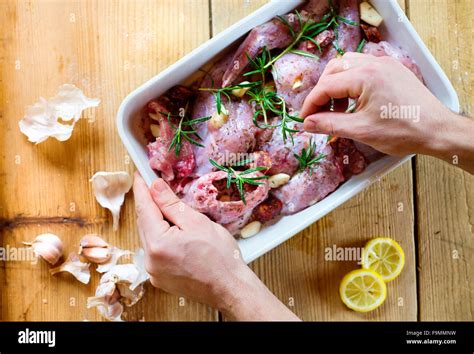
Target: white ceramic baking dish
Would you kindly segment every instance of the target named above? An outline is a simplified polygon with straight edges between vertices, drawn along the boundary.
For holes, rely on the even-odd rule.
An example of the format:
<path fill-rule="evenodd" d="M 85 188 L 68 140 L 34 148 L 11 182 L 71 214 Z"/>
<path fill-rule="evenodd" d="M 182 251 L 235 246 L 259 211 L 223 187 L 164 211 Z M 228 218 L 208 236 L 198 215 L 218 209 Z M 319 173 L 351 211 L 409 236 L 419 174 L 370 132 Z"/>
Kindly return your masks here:
<path fill-rule="evenodd" d="M 138 122 L 138 115 L 148 101 L 159 96 L 174 85 L 184 82 L 200 68 L 242 37 L 252 28 L 265 22 L 276 16 L 289 12 L 305 1 L 287 0 L 273 0 L 253 13 L 214 37 L 129 94 L 122 102 L 117 115 L 117 124 L 119 134 L 137 168 L 146 181 L 150 185 L 157 175 L 149 166 L 146 150 Z M 246 262 L 250 262 L 287 240 L 337 207 L 367 187 L 372 183 L 410 159 L 411 156 L 400 158 L 386 156 L 370 165 L 362 174 L 353 177 L 322 201 L 294 215 L 284 217 L 274 224 L 265 228 L 257 235 L 251 238 L 238 241 L 242 254 Z M 459 112 L 459 103 L 457 95 L 445 74 L 418 35 L 395 0 L 370 0 L 385 20 L 381 28 L 384 39 L 400 45 L 407 50 L 419 65 L 429 89 L 448 107 L 454 111 Z"/>

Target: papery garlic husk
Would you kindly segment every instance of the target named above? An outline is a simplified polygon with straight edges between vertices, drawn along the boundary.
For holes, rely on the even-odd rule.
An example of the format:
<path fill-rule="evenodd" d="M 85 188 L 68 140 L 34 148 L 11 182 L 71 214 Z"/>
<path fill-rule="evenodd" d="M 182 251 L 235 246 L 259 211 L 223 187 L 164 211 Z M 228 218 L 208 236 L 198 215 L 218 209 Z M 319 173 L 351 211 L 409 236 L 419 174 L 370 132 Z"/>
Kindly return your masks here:
<path fill-rule="evenodd" d="M 132 179 L 128 173 L 122 171 L 120 172 L 98 172 L 91 177 L 90 181 L 92 184 L 94 194 L 98 203 L 103 207 L 111 211 L 113 218 L 113 229 L 114 231 L 118 230 L 119 225 L 120 211 L 122 205 L 124 201 L 125 194 L 132 188 Z"/>
<path fill-rule="evenodd" d="M 88 284 L 90 280 L 90 271 L 89 269 L 90 263 L 86 263 L 82 262 L 76 254 L 71 253 L 68 258 L 63 264 L 58 267 L 51 269 L 50 272 L 53 276 L 54 275 L 61 272 L 68 272 L 73 275 L 76 279 L 85 284 Z"/>
<path fill-rule="evenodd" d="M 107 320 L 113 322 L 123 322 L 123 320 L 121 317 L 123 313 L 124 309 L 123 305 L 118 301 L 114 303 L 106 306 L 98 306 L 97 308 L 100 314 Z"/>
<path fill-rule="evenodd" d="M 143 296 L 145 291 L 143 283 L 138 286 L 133 290 L 131 290 L 128 284 L 120 283 L 119 282 L 116 286 L 119 292 L 121 297 L 121 301 L 125 306 L 130 307 L 136 304 Z"/>
<path fill-rule="evenodd" d="M 131 264 L 122 264 L 116 265 L 109 270 L 108 272 L 103 275 L 100 282 L 102 283 L 111 282 L 116 283 L 114 284 L 121 283 L 130 284 L 134 282 L 139 276 L 139 271 L 135 265 L 130 263 Z"/>
<path fill-rule="evenodd" d="M 145 253 L 143 249 L 139 249 L 135 251 L 135 253 L 133 262 L 138 271 L 138 275 L 134 282 L 133 281 L 130 285 L 130 289 L 133 290 L 141 284 L 148 280 L 150 277 L 148 273 L 146 272 L 145 267 Z"/>
<path fill-rule="evenodd" d="M 110 252 L 111 256 L 108 262 L 102 264 L 97 267 L 96 271 L 100 273 L 104 273 L 108 272 L 111 268 L 115 266 L 120 258 L 124 256 L 133 254 L 133 252 L 126 250 L 120 249 L 116 247 L 111 247 Z"/>
<path fill-rule="evenodd" d="M 47 100 L 41 97 L 39 101 L 33 105 L 28 107 L 25 116 L 19 122 L 20 131 L 27 136 L 30 142 L 40 143 L 52 137 L 60 141 L 64 141 L 70 138 L 76 123 L 80 118 L 83 110 L 91 107 L 95 107 L 99 105 L 100 99 L 86 97 L 80 89 L 71 84 L 65 84 L 59 87 L 57 95 Z"/>
<path fill-rule="evenodd" d="M 120 302 L 121 297 L 118 290 L 113 282 L 109 282 L 100 284 L 96 291 L 96 296 L 87 298 L 87 308 L 97 307 L 100 314 L 106 319 L 110 321 L 122 321 L 121 316 L 123 312 L 123 306 Z"/>
<path fill-rule="evenodd" d="M 111 259 L 112 255 L 111 249 L 108 243 L 98 236 L 93 234 L 90 234 L 83 237 L 80 242 L 79 254 L 85 258 L 89 261 L 93 263 L 99 264 L 103 264 L 107 262 Z"/>
<path fill-rule="evenodd" d="M 52 265 L 56 264 L 63 255 L 63 244 L 61 240 L 57 235 L 51 234 L 42 234 L 37 236 L 33 242 L 23 242 L 23 244 L 27 245 L 32 247 L 35 255 L 40 257 Z"/>

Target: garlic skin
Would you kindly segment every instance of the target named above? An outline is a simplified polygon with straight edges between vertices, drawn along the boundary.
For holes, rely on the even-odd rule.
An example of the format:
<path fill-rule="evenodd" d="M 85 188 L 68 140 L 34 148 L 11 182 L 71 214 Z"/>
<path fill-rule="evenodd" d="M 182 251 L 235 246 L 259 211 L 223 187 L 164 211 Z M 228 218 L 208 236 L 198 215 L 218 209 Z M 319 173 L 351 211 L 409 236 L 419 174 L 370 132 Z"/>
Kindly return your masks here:
<path fill-rule="evenodd" d="M 124 256 L 133 254 L 134 253 L 128 250 L 123 250 L 116 247 L 112 247 L 110 250 L 111 257 L 110 258 L 106 263 L 102 264 L 97 267 L 96 271 L 100 273 L 105 273 L 109 271 L 115 266 L 120 258 Z"/>
<path fill-rule="evenodd" d="M 119 226 L 120 210 L 123 203 L 125 195 L 132 187 L 132 179 L 128 173 L 123 171 L 118 172 L 98 172 L 91 177 L 90 181 L 92 184 L 93 191 L 97 201 L 101 206 L 111 211 L 113 218 L 113 230 L 117 231 Z"/>
<path fill-rule="evenodd" d="M 98 236 L 94 234 L 90 234 L 85 236 L 80 240 L 79 254 L 85 258 L 90 262 L 98 264 L 103 264 L 109 261 L 112 256 L 111 249 L 108 243 Z"/>
<path fill-rule="evenodd" d="M 133 263 L 126 264 L 114 265 L 102 276 L 94 297 L 88 297 L 87 304 L 87 308 L 97 307 L 100 314 L 106 319 L 110 321 L 122 321 L 121 316 L 123 312 L 123 305 L 129 307 L 134 305 L 143 297 L 145 290 L 144 283 L 149 277 L 145 270 L 144 263 L 144 250 L 140 249 L 136 251 Z"/>
<path fill-rule="evenodd" d="M 150 278 L 149 274 L 146 272 L 145 267 L 145 254 L 143 249 L 138 249 L 135 253 L 133 263 L 137 269 L 138 271 L 138 275 L 134 282 L 133 281 L 130 285 L 130 290 L 135 290 L 138 286 L 146 281 Z"/>
<path fill-rule="evenodd" d="M 71 84 L 65 84 L 59 87 L 57 95 L 47 100 L 40 96 L 40 101 L 28 107 L 25 116 L 19 122 L 20 131 L 27 136 L 29 141 L 38 144 L 52 137 L 60 141 L 68 140 L 71 136 L 76 123 L 80 118 L 83 110 L 92 107 L 96 107 L 101 103 L 99 99 L 86 97 L 80 89 Z M 67 122 L 70 124 L 63 124 L 60 122 Z"/>
<path fill-rule="evenodd" d="M 119 301 L 121 297 L 119 292 L 114 282 L 107 282 L 99 285 L 97 289 L 94 297 L 89 297 L 87 300 L 87 308 L 97 307 L 100 314 L 106 319 L 110 321 L 122 321 L 121 316 L 123 312 L 123 305 Z"/>
<path fill-rule="evenodd" d="M 51 276 L 61 272 L 68 272 L 74 276 L 79 281 L 84 284 L 88 284 L 90 280 L 91 274 L 89 269 L 90 263 L 85 263 L 80 260 L 77 254 L 71 253 L 68 258 L 63 264 L 58 267 L 54 268 L 50 270 Z"/>
<path fill-rule="evenodd" d="M 23 242 L 23 244 L 33 247 L 33 251 L 37 257 L 40 257 L 52 265 L 56 264 L 63 255 L 64 246 L 61 240 L 57 235 L 51 234 L 42 234 L 37 236 L 33 242 Z"/>

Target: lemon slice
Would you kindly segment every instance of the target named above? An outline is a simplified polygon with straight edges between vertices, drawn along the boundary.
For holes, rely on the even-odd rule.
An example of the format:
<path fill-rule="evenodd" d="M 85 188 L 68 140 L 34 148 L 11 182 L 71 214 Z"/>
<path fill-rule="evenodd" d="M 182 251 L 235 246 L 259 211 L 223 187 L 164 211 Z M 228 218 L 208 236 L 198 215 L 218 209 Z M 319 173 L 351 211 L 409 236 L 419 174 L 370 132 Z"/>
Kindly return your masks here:
<path fill-rule="evenodd" d="M 362 268 L 372 270 L 379 274 L 385 282 L 389 282 L 397 277 L 403 269 L 405 261 L 405 256 L 403 250 L 395 240 L 388 238 L 377 238 L 368 242 L 363 250 L 362 259 Z"/>
<path fill-rule="evenodd" d="M 384 302 L 386 298 L 386 285 L 380 275 L 373 271 L 368 269 L 359 269 L 348 273 L 343 279 L 340 286 L 340 297 L 344 304 L 351 309 L 358 312 L 366 312 L 374 310 Z"/>

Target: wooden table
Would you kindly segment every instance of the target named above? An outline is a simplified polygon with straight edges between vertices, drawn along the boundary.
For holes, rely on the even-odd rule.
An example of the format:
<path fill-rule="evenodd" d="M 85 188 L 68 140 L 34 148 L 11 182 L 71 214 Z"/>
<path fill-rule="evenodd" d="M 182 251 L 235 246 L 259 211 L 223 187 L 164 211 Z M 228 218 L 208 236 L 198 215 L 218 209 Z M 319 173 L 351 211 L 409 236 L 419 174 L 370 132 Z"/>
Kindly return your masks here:
<path fill-rule="evenodd" d="M 135 170 L 115 130 L 115 114 L 122 99 L 132 90 L 220 31 L 265 3 L 265 0 L 121 0 L 44 0 L 40 1 L 0 0 L 0 208 L 1 243 L 6 247 L 21 247 L 21 242 L 46 232 L 56 233 L 65 241 L 68 252 L 75 251 L 80 237 L 87 233 L 99 233 L 112 244 L 133 250 L 139 246 L 132 195 L 128 195 L 122 213 L 120 231 L 113 233 L 110 214 L 95 202 L 88 179 L 97 171 Z M 304 320 L 474 320 L 474 178 L 458 169 L 428 157 L 417 157 L 281 246 L 251 264 L 252 268 L 276 295 Z M 82 285 L 67 274 L 51 277 L 45 261 L 34 265 L 27 262 L 2 261 L 0 271 L 0 320 L 100 320 L 97 312 L 85 308 L 86 298 L 93 294 L 99 279 L 95 273 L 89 285 Z M 464 114 L 473 115 L 473 0 L 400 0 L 412 22 L 457 89 Z M 406 253 L 406 266 L 400 277 L 388 285 L 389 295 L 385 305 L 370 314 L 357 314 L 346 309 L 338 298 L 338 286 L 343 274 L 358 267 L 355 262 L 329 262 L 324 259 L 326 247 L 359 247 L 374 236 L 389 236 L 399 241 Z M 17 126 L 27 106 L 37 101 L 40 96 L 52 97 L 62 83 L 74 83 L 90 97 L 99 97 L 103 103 L 78 123 L 71 139 L 62 143 L 52 139 L 36 146 L 26 141 Z M 125 314 L 128 320 L 165 320 L 218 321 L 218 313 L 212 309 L 148 287 L 144 299 Z"/>

